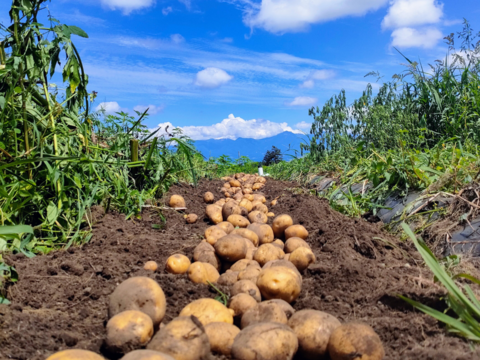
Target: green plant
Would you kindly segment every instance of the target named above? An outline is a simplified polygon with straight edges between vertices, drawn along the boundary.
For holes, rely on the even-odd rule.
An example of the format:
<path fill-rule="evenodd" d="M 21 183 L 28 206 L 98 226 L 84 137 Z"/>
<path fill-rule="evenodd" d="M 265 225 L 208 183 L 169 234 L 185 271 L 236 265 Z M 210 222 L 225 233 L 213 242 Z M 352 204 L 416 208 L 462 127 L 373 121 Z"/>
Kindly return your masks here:
<path fill-rule="evenodd" d="M 426 264 L 435 276 L 435 281 L 439 282 L 444 286 L 448 293 L 446 300 L 448 308 L 445 312 L 441 312 L 421 303 L 402 296 L 400 298 L 421 311 L 446 324 L 451 332 L 458 334 L 470 340 L 480 341 L 480 302 L 469 285 L 460 286 L 454 280 L 458 278 L 463 278 L 480 285 L 480 280 L 468 274 L 459 274 L 454 277 L 450 276 L 425 243 L 416 237 L 407 224 L 402 223 L 402 228 L 414 243 Z M 445 313 L 451 309 L 457 316 L 457 319 Z"/>

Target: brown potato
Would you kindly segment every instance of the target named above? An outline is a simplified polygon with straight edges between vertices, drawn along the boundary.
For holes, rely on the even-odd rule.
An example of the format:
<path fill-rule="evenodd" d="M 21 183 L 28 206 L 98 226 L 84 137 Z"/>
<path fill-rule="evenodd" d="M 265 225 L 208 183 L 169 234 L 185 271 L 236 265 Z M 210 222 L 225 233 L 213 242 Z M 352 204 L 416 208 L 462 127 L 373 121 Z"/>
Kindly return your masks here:
<path fill-rule="evenodd" d="M 291 253 L 300 247 L 304 247 L 310 249 L 311 251 L 311 248 L 309 244 L 304 240 L 298 237 L 292 237 L 287 240 L 286 239 L 284 251 L 287 253 Z"/>
<path fill-rule="evenodd" d="M 110 318 L 126 310 L 138 310 L 148 315 L 152 320 L 154 327 L 158 326 L 164 317 L 166 309 L 166 301 L 164 293 L 159 284 L 155 281 L 147 277 L 132 277 L 119 284 L 110 297 L 108 313 Z"/>
<path fill-rule="evenodd" d="M 175 360 L 173 357 L 167 354 L 161 352 L 149 350 L 141 349 L 142 350 L 137 350 L 130 352 L 121 358 L 120 360 Z"/>
<path fill-rule="evenodd" d="M 285 255 L 283 260 L 289 261 L 290 255 L 291 254 L 287 254 Z"/>
<path fill-rule="evenodd" d="M 284 312 L 288 320 L 289 319 L 290 319 L 293 314 L 295 313 L 295 309 L 288 303 L 285 301 L 281 299 L 271 299 L 273 300 L 269 300 L 262 302 L 265 303 L 274 303 L 278 305 Z"/>
<path fill-rule="evenodd" d="M 228 271 L 220 275 L 219 279 L 217 281 L 218 284 L 224 286 L 231 286 L 235 284 L 238 280 L 238 271 Z"/>
<path fill-rule="evenodd" d="M 277 267 L 273 267 L 266 269 L 262 269 L 257 280 L 257 285 L 263 297 L 268 300 L 273 299 L 281 299 L 289 303 L 295 301 L 298 297 L 301 291 L 302 283 L 302 278 L 298 274 L 298 273 L 289 268 L 279 266 Z"/>
<path fill-rule="evenodd" d="M 222 208 L 214 204 L 211 204 L 206 207 L 206 214 L 212 223 L 217 224 L 223 221 L 222 212 Z"/>
<path fill-rule="evenodd" d="M 248 294 L 254 298 L 257 302 L 261 302 L 261 294 L 259 289 L 256 284 L 251 281 L 247 280 L 238 280 L 232 287 L 230 291 L 231 292 L 231 296 L 234 296 L 241 293 L 245 293 Z"/>
<path fill-rule="evenodd" d="M 220 199 L 213 204 L 221 207 L 223 207 L 224 203 L 225 205 L 226 199 L 222 198 L 223 199 Z M 221 191 L 224 192 L 226 191 Z"/>
<path fill-rule="evenodd" d="M 231 187 L 241 187 L 241 185 L 239 181 L 237 180 L 230 180 L 229 184 L 230 184 Z"/>
<path fill-rule="evenodd" d="M 259 211 L 253 211 L 248 214 L 248 219 L 250 222 L 251 223 L 258 223 L 263 224 L 267 223 L 268 219 L 265 213 L 263 213 Z"/>
<path fill-rule="evenodd" d="M 246 195 L 245 193 L 244 198 L 250 201 L 251 203 L 254 199 L 254 195 L 253 195 L 249 193 L 247 194 Z"/>
<path fill-rule="evenodd" d="M 262 194 L 254 194 L 254 197 L 253 201 L 261 201 L 262 203 L 266 203 L 266 199 L 264 195 Z"/>
<path fill-rule="evenodd" d="M 233 344 L 231 353 L 233 358 L 237 360 L 291 360 L 297 351 L 298 347 L 298 341 L 294 332 L 287 326 L 283 324 L 266 322 L 267 323 L 257 323 L 242 330 L 236 337 Z"/>
<path fill-rule="evenodd" d="M 198 261 L 198 259 L 203 252 L 207 251 L 211 252 L 215 252 L 215 251 L 214 247 L 207 242 L 205 241 L 201 241 L 195 248 L 193 254 L 193 259 L 194 261 Z"/>
<path fill-rule="evenodd" d="M 247 228 L 240 228 L 238 229 L 234 229 L 231 233 L 231 234 L 235 234 L 244 237 L 244 238 L 249 240 L 254 246 L 258 246 L 259 242 L 259 239 L 256 233 L 252 231 Z"/>
<path fill-rule="evenodd" d="M 233 325 L 222 322 L 213 322 L 205 326 L 205 331 L 209 339 L 212 352 L 224 355 L 225 356 L 230 356 L 233 343 L 235 338 L 238 334 L 240 332 L 239 328 Z"/>
<path fill-rule="evenodd" d="M 154 261 L 147 261 L 144 265 L 144 269 L 146 270 L 153 271 L 153 272 L 157 270 L 158 266 L 158 264 Z"/>
<path fill-rule="evenodd" d="M 155 335 L 147 346 L 147 350 L 153 350 L 162 352 L 172 356 L 177 360 L 209 360 L 210 356 L 210 345 L 208 337 L 205 332 L 204 325 L 193 316 L 182 316 L 174 319 L 168 324 L 160 329 Z"/>
<path fill-rule="evenodd" d="M 230 310 L 218 301 L 213 299 L 207 298 L 204 298 L 193 301 L 182 309 L 179 316 L 195 316 L 204 326 L 210 323 L 215 322 L 224 322 L 229 324 L 233 324 L 233 311 Z"/>
<path fill-rule="evenodd" d="M 236 202 L 232 200 L 228 200 L 222 208 L 222 216 L 224 220 L 227 220 L 230 215 L 235 214 L 241 214 L 241 210 L 237 203 Z"/>
<path fill-rule="evenodd" d="M 246 293 L 240 293 L 230 298 L 229 305 L 228 307 L 234 311 L 234 316 L 240 318 L 242 317 L 245 312 L 254 307 L 257 305 L 257 301 L 250 295 Z"/>
<path fill-rule="evenodd" d="M 274 239 L 274 236 L 272 228 L 268 224 L 252 223 L 246 228 L 256 233 L 259 239 L 259 244 L 271 243 Z"/>
<path fill-rule="evenodd" d="M 302 238 L 304 241 L 308 236 L 308 231 L 301 225 L 292 225 L 285 229 L 285 239 L 288 240 L 289 238 L 296 237 Z"/>
<path fill-rule="evenodd" d="M 90 351 L 77 349 L 70 349 L 68 350 L 64 350 L 56 353 L 48 357 L 46 360 L 105 360 L 102 356 Z"/>
<path fill-rule="evenodd" d="M 255 178 L 255 182 L 263 184 L 265 184 L 267 180 L 265 179 L 267 178 L 259 176 Z"/>
<path fill-rule="evenodd" d="M 169 206 L 173 208 L 184 208 L 187 206 L 183 197 L 179 195 L 172 195 L 170 198 L 169 202 Z"/>
<path fill-rule="evenodd" d="M 265 244 L 261 245 L 255 253 L 253 258 L 262 266 L 266 264 L 267 262 L 275 260 L 283 259 L 283 258 L 285 254 L 280 248 L 270 243 Z"/>
<path fill-rule="evenodd" d="M 231 187 L 230 183 L 228 182 L 226 183 L 224 183 L 223 187 L 227 188 L 225 189 L 230 189 Z"/>
<path fill-rule="evenodd" d="M 253 188 L 251 189 L 255 191 L 260 189 L 264 187 L 264 184 L 260 183 L 254 183 L 252 187 Z"/>
<path fill-rule="evenodd" d="M 278 201 L 279 200 L 275 199 L 271 201 L 270 206 L 272 206 L 272 207 L 276 205 Z"/>
<path fill-rule="evenodd" d="M 284 239 L 284 235 L 285 229 L 292 225 L 293 225 L 293 221 L 291 217 L 287 214 L 283 214 L 278 216 L 274 219 L 272 223 L 272 227 L 274 234 L 276 238 Z"/>
<path fill-rule="evenodd" d="M 278 304 L 271 302 L 261 302 L 254 307 L 245 312 L 241 319 L 240 327 L 243 329 L 251 325 L 258 323 L 270 322 L 274 322 L 283 324 L 287 324 L 288 320 L 282 308 Z"/>
<path fill-rule="evenodd" d="M 227 221 L 223 221 L 219 223 L 216 226 L 221 228 L 226 234 L 230 234 L 234 229 L 234 226 L 230 223 Z"/>
<path fill-rule="evenodd" d="M 275 217 L 275 214 L 272 212 L 268 212 L 267 215 L 267 217 Z"/>
<path fill-rule="evenodd" d="M 205 239 L 209 244 L 213 246 L 218 240 L 219 239 L 227 235 L 227 234 L 222 228 L 217 225 L 215 225 L 207 228 L 204 233 Z"/>
<path fill-rule="evenodd" d="M 211 265 L 218 271 L 221 269 L 221 262 L 217 255 L 213 252 L 209 251 L 205 251 L 198 254 L 197 259 L 196 261 L 204 263 L 207 263 Z M 214 278 L 216 275 L 214 272 L 212 275 Z"/>
<path fill-rule="evenodd" d="M 188 269 L 187 273 L 188 277 L 193 283 L 197 283 L 208 284 L 208 282 L 216 283 L 220 275 L 215 267 L 209 263 L 206 263 L 198 261 L 193 263 L 192 263 Z"/>
<path fill-rule="evenodd" d="M 283 241 L 279 239 L 275 239 L 271 244 L 278 247 L 279 248 L 283 251 L 285 245 Z"/>
<path fill-rule="evenodd" d="M 126 353 L 146 345 L 150 341 L 154 331 L 152 319 L 143 312 L 135 310 L 128 310 L 117 314 L 109 320 L 106 326 L 106 344 L 109 351 Z"/>
<path fill-rule="evenodd" d="M 240 215 L 235 215 L 230 215 L 227 219 L 227 221 L 231 223 L 234 227 L 246 228 L 249 224 L 250 226 L 250 221 L 248 220 L 244 217 Z"/>
<path fill-rule="evenodd" d="M 299 341 L 299 355 L 308 360 L 314 360 L 326 357 L 327 355 L 327 349 L 330 337 L 333 331 L 341 325 L 340 321 L 332 315 L 321 311 L 306 309 L 299 311 L 292 315 L 288 322 L 288 326 L 295 332 Z"/>
<path fill-rule="evenodd" d="M 255 283 L 256 283 L 257 280 L 261 269 L 259 266 L 253 265 L 251 265 L 239 272 L 238 279 L 239 280 L 249 280 Z"/>
<path fill-rule="evenodd" d="M 217 241 L 214 247 L 217 255 L 224 260 L 232 263 L 245 258 L 247 251 L 246 239 L 238 235 L 230 234 L 223 237 Z"/>
<path fill-rule="evenodd" d="M 247 247 L 247 253 L 245 259 L 252 260 L 253 260 L 253 257 L 257 249 L 254 244 L 249 241 L 246 241 Z"/>
<path fill-rule="evenodd" d="M 209 192 L 206 192 L 204 195 L 204 199 L 205 203 L 213 203 L 215 201 L 215 197 L 214 197 L 213 193 Z"/>
<path fill-rule="evenodd" d="M 188 224 L 192 224 L 196 223 L 197 219 L 198 219 L 198 215 L 192 213 L 190 214 L 186 217 L 186 221 Z"/>
<path fill-rule="evenodd" d="M 252 211 L 252 202 L 247 199 L 243 198 L 238 205 L 245 208 L 248 212 Z"/>
<path fill-rule="evenodd" d="M 352 322 L 337 327 L 331 334 L 328 345 L 328 351 L 332 360 L 338 360 L 351 359 L 351 354 L 361 354 L 361 360 L 381 360 L 385 357 L 385 352 L 381 341 L 379 337 L 371 327 L 365 324 Z"/>
<path fill-rule="evenodd" d="M 241 191 L 234 194 L 233 199 L 237 200 L 240 203 L 243 198 L 243 194 Z M 248 213 L 248 210 L 244 209 L 246 210 L 244 211 Z M 243 210 L 242 211 L 243 213 Z"/>
<path fill-rule="evenodd" d="M 289 261 L 286 260 L 285 257 L 289 256 L 291 254 L 286 254 L 284 258 L 285 259 L 280 260 L 276 260 L 267 262 L 262 268 L 263 269 L 267 269 L 273 267 L 279 267 L 279 266 L 283 267 L 287 267 L 294 271 L 297 275 L 301 277 L 301 273 L 298 270 L 294 264 Z"/>
<path fill-rule="evenodd" d="M 174 274 L 182 274 L 186 273 L 191 263 L 189 259 L 184 255 L 180 254 L 176 254 L 171 256 L 167 259 L 166 265 L 165 267 L 167 272 Z"/>
<path fill-rule="evenodd" d="M 253 260 L 243 259 L 234 263 L 230 268 L 231 271 L 235 271 L 239 272 L 246 269 L 249 266 L 256 266 L 260 269 L 260 265 L 255 261 Z"/>
<path fill-rule="evenodd" d="M 227 201 L 228 199 L 228 198 L 232 197 L 231 196 L 229 192 L 227 191 L 223 193 L 225 197 L 226 199 L 227 197 Z"/>
<path fill-rule="evenodd" d="M 313 252 L 309 249 L 305 247 L 301 247 L 299 248 L 298 248 L 290 254 L 289 261 L 293 263 L 297 268 L 300 272 L 308 268 L 309 265 L 313 264 L 316 260 L 316 258 Z"/>
<path fill-rule="evenodd" d="M 250 188 L 244 188 L 243 190 L 242 188 L 242 192 L 244 195 L 248 195 L 252 193 L 254 191 Z"/>
<path fill-rule="evenodd" d="M 269 213 L 268 212 L 268 210 L 267 206 L 260 202 L 259 202 L 255 204 L 256 205 L 252 207 L 252 211 L 259 211 L 265 214 Z"/>

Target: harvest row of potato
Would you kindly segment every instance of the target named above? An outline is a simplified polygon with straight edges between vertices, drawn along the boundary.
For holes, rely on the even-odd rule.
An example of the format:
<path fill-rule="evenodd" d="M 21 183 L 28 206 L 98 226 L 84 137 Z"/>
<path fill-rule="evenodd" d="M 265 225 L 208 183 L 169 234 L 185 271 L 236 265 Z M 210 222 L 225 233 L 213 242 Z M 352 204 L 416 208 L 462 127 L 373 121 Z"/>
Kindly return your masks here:
<path fill-rule="evenodd" d="M 311 309 L 295 310 L 291 305 L 300 295 L 302 288 L 302 273 L 317 260 L 306 240 L 309 234 L 302 225 L 295 224 L 288 214 L 275 215 L 270 211 L 264 193 L 253 193 L 265 187 L 266 179 L 255 175 L 238 174 L 222 179 L 226 182 L 221 190 L 225 197 L 216 201 L 212 192 L 205 193 L 206 215 L 213 225 L 206 229 L 204 238 L 194 250 L 191 261 L 186 255 L 176 254 L 167 259 L 165 266 L 166 272 L 187 276 L 192 282 L 202 284 L 218 284 L 229 289 L 229 300 L 227 304 L 208 298 L 198 299 L 187 305 L 176 318 L 166 325 L 162 324 L 167 308 L 164 294 L 158 283 L 147 277 L 133 277 L 120 284 L 110 297 L 109 318 L 106 328 L 106 346 L 113 352 L 124 354 L 121 360 L 208 360 L 212 352 L 240 360 L 291 360 L 295 354 L 310 360 L 329 358 L 333 360 L 381 360 L 384 356 L 384 350 L 380 339 L 370 326 L 360 323 L 342 323 L 331 314 Z M 100 355 L 82 350 L 67 350 L 53 355 L 46 360 L 103 359 Z M 173 195 L 168 204 L 173 208 L 186 208 L 185 200 L 179 195 Z M 146 262 L 145 268 L 154 271 L 158 268 L 156 262 Z M 198 217 L 195 213 L 186 216 L 187 222 L 195 222 Z M 269 217 L 274 217 L 271 225 L 267 224 Z M 276 199 L 268 204 L 274 208 Z"/>

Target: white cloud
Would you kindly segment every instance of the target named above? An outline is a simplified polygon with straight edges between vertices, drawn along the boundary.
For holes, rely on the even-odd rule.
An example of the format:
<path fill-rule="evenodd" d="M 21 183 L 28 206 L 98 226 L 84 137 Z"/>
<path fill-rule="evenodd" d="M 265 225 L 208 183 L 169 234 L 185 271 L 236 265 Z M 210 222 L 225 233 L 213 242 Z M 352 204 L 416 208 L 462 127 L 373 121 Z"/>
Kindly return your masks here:
<path fill-rule="evenodd" d="M 194 84 L 200 87 L 207 88 L 216 88 L 229 82 L 233 77 L 223 70 L 218 68 L 210 67 L 205 69 L 198 72 L 195 80 Z"/>
<path fill-rule="evenodd" d="M 105 111 L 106 114 L 113 114 L 122 111 L 122 109 L 118 103 L 116 102 L 102 102 L 97 106 L 95 110 L 98 111 Z"/>
<path fill-rule="evenodd" d="M 189 10 L 191 9 L 191 0 L 177 0 L 181 3 L 184 4 L 188 11 Z"/>
<path fill-rule="evenodd" d="M 164 107 L 162 106 L 149 105 L 147 106 L 142 105 L 138 105 L 133 108 L 136 111 L 143 113 L 147 108 L 149 109 L 148 114 L 151 115 L 155 115 L 163 111 Z"/>
<path fill-rule="evenodd" d="M 162 9 L 162 13 L 165 17 L 166 16 L 173 11 L 172 7 L 170 6 L 166 7 Z"/>
<path fill-rule="evenodd" d="M 175 44 L 179 44 L 185 42 L 185 38 L 182 35 L 178 34 L 172 34 L 170 37 L 172 42 Z"/>
<path fill-rule="evenodd" d="M 307 122 L 303 121 L 298 123 L 294 126 L 298 129 L 305 130 L 310 130 L 310 129 L 312 125 L 312 123 Z"/>
<path fill-rule="evenodd" d="M 439 40 L 443 38 L 442 32 L 436 28 L 430 28 L 430 27 L 418 29 L 405 27 L 397 29 L 392 32 L 392 46 L 403 48 L 415 47 L 426 48 L 432 48 L 436 46 Z"/>
<path fill-rule="evenodd" d="M 102 5 L 109 8 L 113 10 L 119 9 L 122 10 L 124 14 L 128 15 L 133 11 L 153 6 L 155 4 L 155 0 L 101 0 Z"/>
<path fill-rule="evenodd" d="M 437 0 L 390 0 L 391 5 L 386 16 L 385 17 L 382 22 L 382 26 L 384 29 L 391 28 L 395 29 L 408 27 L 419 26 L 429 24 L 435 24 L 440 22 L 443 15 L 443 4 L 439 4 Z"/>
<path fill-rule="evenodd" d="M 228 43 L 233 43 L 233 39 L 230 37 L 226 37 L 222 39 L 221 42 Z"/>
<path fill-rule="evenodd" d="M 184 134 L 189 136 L 194 140 L 221 139 L 225 138 L 234 140 L 240 137 L 258 139 L 274 136 L 282 132 L 287 131 L 301 134 L 301 131 L 292 129 L 287 123 L 278 123 L 262 119 L 245 120 L 232 114 L 231 114 L 221 122 L 207 126 L 188 126 L 180 127 Z M 174 126 L 170 123 L 160 123 L 154 131 L 160 127 L 164 129 L 169 125 L 171 130 Z M 162 135 L 162 130 L 157 134 Z"/>
<path fill-rule="evenodd" d="M 245 14 L 244 19 L 245 24 L 253 28 L 262 28 L 273 33 L 298 32 L 306 29 L 309 25 L 329 21 L 348 16 L 360 16 L 364 15 L 369 11 L 374 11 L 386 4 L 387 0 L 262 0 L 260 4 L 249 0 L 236 0 L 243 5 Z"/>
<path fill-rule="evenodd" d="M 295 99 L 293 101 L 289 102 L 286 103 L 287 106 L 310 106 L 314 105 L 317 101 L 319 99 L 311 97 L 305 97 L 307 96 L 303 97 L 295 97 Z"/>
<path fill-rule="evenodd" d="M 324 80 L 335 77 L 335 72 L 331 70 L 314 70 L 316 71 L 311 71 L 307 78 L 300 86 L 302 88 L 313 88 L 315 84 L 315 80 Z"/>

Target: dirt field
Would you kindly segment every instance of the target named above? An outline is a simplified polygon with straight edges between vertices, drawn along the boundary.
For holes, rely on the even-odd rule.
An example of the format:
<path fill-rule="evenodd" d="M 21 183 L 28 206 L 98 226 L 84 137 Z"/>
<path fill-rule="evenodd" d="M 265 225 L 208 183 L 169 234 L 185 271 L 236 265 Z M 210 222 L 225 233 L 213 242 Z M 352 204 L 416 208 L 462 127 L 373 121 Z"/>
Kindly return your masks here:
<path fill-rule="evenodd" d="M 168 302 L 165 322 L 171 321 L 187 303 L 198 298 L 216 296 L 207 286 L 192 284 L 185 275 L 176 276 L 165 273 L 163 266 L 168 256 L 180 252 L 190 257 L 209 223 L 204 218 L 205 205 L 202 198 L 205 191 L 212 191 L 218 199 L 221 181 L 204 181 L 196 189 L 189 186 L 174 186 L 169 192 L 183 195 L 187 202 L 188 211 L 200 215 L 197 224 L 187 225 L 182 215 L 170 210 L 164 212 L 167 222 L 163 229 L 155 229 L 151 225 L 163 223 L 154 211 L 145 212 L 140 220 L 125 221 L 122 214 L 106 214 L 95 226 L 91 241 L 86 245 L 29 259 L 21 255 L 7 257 L 7 262 L 18 270 L 21 280 L 7 291 L 12 306 L 0 305 L 0 359 L 17 359 L 42 360 L 55 351 L 68 348 L 84 348 L 101 353 L 108 359 L 115 359 L 112 355 L 105 352 L 103 346 L 107 316 L 108 297 L 119 283 L 132 276 L 149 276 L 158 281 L 165 293 Z M 441 310 L 444 305 L 438 299 L 443 291 L 431 282 L 432 276 L 416 265 L 419 257 L 410 244 L 403 243 L 381 230 L 379 225 L 348 218 L 330 209 L 327 201 L 306 194 L 296 194 L 286 189 L 294 188 L 297 184 L 269 180 L 262 192 L 272 199 L 279 196 L 278 204 L 270 210 L 277 215 L 283 213 L 291 215 L 295 223 L 303 224 L 310 233 L 308 241 L 318 260 L 304 273 L 302 294 L 293 305 L 295 309 L 311 308 L 331 313 L 341 321 L 360 320 L 372 326 L 382 339 L 386 352 L 386 359 L 430 359 L 441 360 L 480 359 L 480 350 L 472 350 L 466 341 L 449 335 L 433 319 L 415 311 L 395 296 L 403 294 Z M 142 269 L 148 259 L 159 262 L 159 270 L 153 274 Z M 102 217 L 98 210 L 94 215 Z"/>

